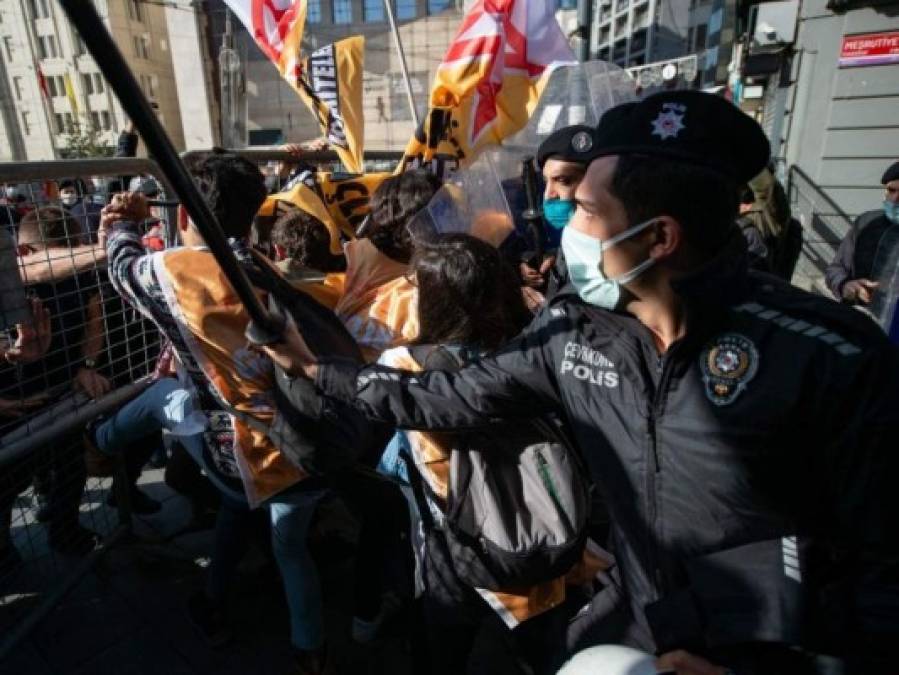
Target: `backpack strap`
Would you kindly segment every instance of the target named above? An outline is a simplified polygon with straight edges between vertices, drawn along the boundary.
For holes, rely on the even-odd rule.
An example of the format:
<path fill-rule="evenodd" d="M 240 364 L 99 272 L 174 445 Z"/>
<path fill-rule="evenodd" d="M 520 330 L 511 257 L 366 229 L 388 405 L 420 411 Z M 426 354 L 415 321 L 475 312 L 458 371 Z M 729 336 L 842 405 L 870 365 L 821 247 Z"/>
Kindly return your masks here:
<path fill-rule="evenodd" d="M 432 512 L 428 503 L 422 478 L 412 456 L 411 452 L 407 448 L 403 447 L 399 453 L 407 465 L 407 472 L 415 501 L 419 511 L 421 518 L 426 530 L 430 532 L 435 530 L 435 525 Z"/>

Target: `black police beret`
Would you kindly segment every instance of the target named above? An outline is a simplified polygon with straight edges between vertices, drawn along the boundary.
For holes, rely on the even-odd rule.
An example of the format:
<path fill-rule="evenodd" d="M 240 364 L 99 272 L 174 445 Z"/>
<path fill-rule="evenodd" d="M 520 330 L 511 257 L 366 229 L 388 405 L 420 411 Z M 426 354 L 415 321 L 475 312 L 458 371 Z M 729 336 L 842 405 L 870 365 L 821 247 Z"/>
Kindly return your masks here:
<path fill-rule="evenodd" d="M 585 163 L 589 161 L 583 159 L 584 154 L 593 146 L 593 140 L 594 128 L 586 125 L 573 125 L 558 130 L 549 135 L 539 146 L 537 152 L 537 160 L 538 166 L 542 167 L 550 157 L 564 161 L 580 163 Z"/>
<path fill-rule="evenodd" d="M 580 153 L 581 161 L 589 162 L 596 158 L 610 155 L 641 154 L 664 157 L 709 167 L 731 176 L 741 183 L 747 182 L 766 166 L 770 155 L 769 143 L 759 124 L 728 101 L 716 95 L 695 91 L 672 91 L 652 95 L 641 101 L 622 104 L 607 111 L 593 131 L 592 143 Z"/>
<path fill-rule="evenodd" d="M 899 179 L 899 161 L 897 161 L 888 168 L 883 175 L 881 179 L 881 183 L 885 185 L 890 182 Z"/>

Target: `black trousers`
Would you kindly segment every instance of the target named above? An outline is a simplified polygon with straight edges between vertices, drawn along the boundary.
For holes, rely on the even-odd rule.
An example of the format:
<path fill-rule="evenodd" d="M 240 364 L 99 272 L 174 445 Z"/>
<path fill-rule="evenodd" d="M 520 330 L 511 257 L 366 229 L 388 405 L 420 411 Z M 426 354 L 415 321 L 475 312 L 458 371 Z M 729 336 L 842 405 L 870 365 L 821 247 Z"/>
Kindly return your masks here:
<path fill-rule="evenodd" d="M 51 538 L 64 537 L 67 530 L 78 524 L 79 506 L 86 479 L 86 470 L 84 462 L 84 452 L 80 429 L 54 441 L 52 445 L 40 449 L 4 467 L 0 471 L 0 538 L 8 538 L 13 505 L 18 495 L 26 490 L 36 474 L 46 476 L 43 490 L 49 500 Z"/>

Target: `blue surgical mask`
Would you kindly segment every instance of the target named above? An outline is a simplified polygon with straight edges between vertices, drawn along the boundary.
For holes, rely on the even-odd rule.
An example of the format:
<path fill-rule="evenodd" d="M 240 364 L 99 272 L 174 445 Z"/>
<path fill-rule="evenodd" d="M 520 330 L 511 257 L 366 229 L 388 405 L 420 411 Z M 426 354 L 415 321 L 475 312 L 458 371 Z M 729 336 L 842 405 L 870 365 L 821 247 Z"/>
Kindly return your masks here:
<path fill-rule="evenodd" d="M 893 202 L 885 199 L 883 203 L 884 214 L 888 220 L 895 224 L 899 224 L 899 203 Z"/>
<path fill-rule="evenodd" d="M 543 202 L 543 208 L 544 218 L 551 227 L 556 230 L 561 230 L 570 222 L 575 210 L 575 204 L 574 200 L 566 199 L 550 199 Z"/>
<path fill-rule="evenodd" d="M 651 219 L 631 227 L 609 239 L 603 241 L 585 234 L 571 227 L 566 227 L 562 232 L 561 244 L 571 281 L 581 298 L 586 302 L 607 309 L 612 310 L 616 308 L 621 298 L 621 286 L 630 283 L 653 265 L 656 261 L 650 257 L 626 273 L 614 278 L 607 278 L 602 271 L 602 258 L 603 251 L 639 233 L 654 223 L 656 219 Z"/>

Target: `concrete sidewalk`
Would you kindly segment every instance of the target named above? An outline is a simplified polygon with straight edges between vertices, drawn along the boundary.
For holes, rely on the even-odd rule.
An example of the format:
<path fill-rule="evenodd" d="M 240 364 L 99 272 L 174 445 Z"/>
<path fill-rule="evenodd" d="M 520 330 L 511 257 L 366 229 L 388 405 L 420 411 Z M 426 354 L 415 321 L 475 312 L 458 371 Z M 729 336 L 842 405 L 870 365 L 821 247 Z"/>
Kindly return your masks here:
<path fill-rule="evenodd" d="M 293 672 L 286 606 L 277 569 L 262 553 L 253 550 L 242 564 L 229 610 L 236 639 L 221 649 L 210 649 L 187 618 L 186 599 L 202 587 L 212 545 L 212 529 L 178 534 L 191 518 L 186 501 L 163 484 L 161 469 L 143 473 L 140 487 L 164 504 L 161 513 L 135 519 L 134 537 L 113 547 L 0 667 L 0 674 L 55 675 L 170 675 L 214 673 L 218 675 L 287 674 Z M 362 649 L 348 637 L 352 587 L 349 561 L 321 569 L 325 593 L 327 634 L 334 673 L 411 673 L 407 640 L 400 639 L 375 649 Z M 0 630 L 19 620 L 38 596 L 70 562 L 36 549 L 33 556 L 19 544 L 26 561 L 0 609 Z M 105 504 L 105 489 L 87 490 L 82 518 L 86 526 L 115 522 Z M 33 542 L 37 526 L 28 527 Z M 55 558 L 49 566 L 45 558 Z"/>

